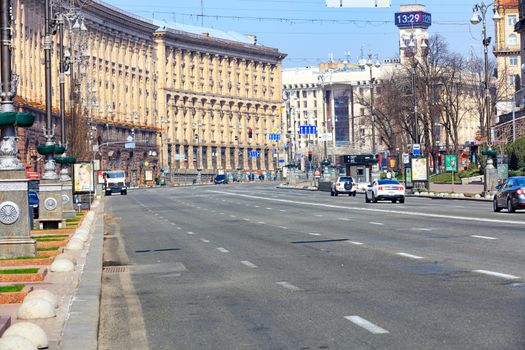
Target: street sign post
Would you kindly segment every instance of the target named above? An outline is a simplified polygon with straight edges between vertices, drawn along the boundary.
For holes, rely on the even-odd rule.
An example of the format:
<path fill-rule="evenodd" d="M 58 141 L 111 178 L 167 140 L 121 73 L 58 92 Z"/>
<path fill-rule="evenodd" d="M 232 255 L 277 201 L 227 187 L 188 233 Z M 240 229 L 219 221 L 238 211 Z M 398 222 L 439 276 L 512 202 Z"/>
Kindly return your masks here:
<path fill-rule="evenodd" d="M 448 172 L 452 172 L 452 192 L 454 192 L 454 173 L 457 172 L 458 168 L 457 156 L 455 155 L 446 155 L 445 158 L 445 171 Z"/>
<path fill-rule="evenodd" d="M 332 141 L 333 137 L 332 138 L 332 133 L 322 133 L 318 134 L 318 141 L 323 142 L 327 141 L 328 142 Z"/>
<path fill-rule="evenodd" d="M 127 142 L 129 143 L 125 143 L 125 148 L 128 149 L 134 149 L 136 146 L 134 142 Z"/>

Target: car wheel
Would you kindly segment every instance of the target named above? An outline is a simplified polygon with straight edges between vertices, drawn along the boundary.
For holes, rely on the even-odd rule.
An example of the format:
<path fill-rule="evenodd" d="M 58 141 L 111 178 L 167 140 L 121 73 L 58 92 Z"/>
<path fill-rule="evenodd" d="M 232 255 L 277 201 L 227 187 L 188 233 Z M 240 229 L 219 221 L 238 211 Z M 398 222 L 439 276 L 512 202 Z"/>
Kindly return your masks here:
<path fill-rule="evenodd" d="M 338 196 L 339 192 L 338 194 L 338 191 L 336 191 L 334 192 L 335 196 Z"/>
<path fill-rule="evenodd" d="M 510 198 L 508 198 L 507 201 L 507 211 L 510 213 L 514 213 L 515 211 L 515 209 Z"/>
<path fill-rule="evenodd" d="M 369 194 L 365 193 L 365 203 L 370 203 L 370 201 L 368 197 L 368 195 Z"/>
<path fill-rule="evenodd" d="M 334 192 L 332 191 L 330 192 L 331 196 L 335 196 Z"/>
<path fill-rule="evenodd" d="M 395 204 L 397 201 L 396 199 L 392 199 L 391 202 Z"/>
<path fill-rule="evenodd" d="M 399 203 L 403 204 L 404 202 L 405 204 L 405 198 L 404 197 L 400 199 L 399 198 Z"/>
<path fill-rule="evenodd" d="M 371 200 L 373 203 L 377 203 L 377 199 L 372 191 L 371 197 L 372 195 Z"/>
<path fill-rule="evenodd" d="M 496 198 L 494 198 L 493 201 L 493 211 L 496 212 L 500 212 L 501 210 L 502 209 L 498 207 Z"/>

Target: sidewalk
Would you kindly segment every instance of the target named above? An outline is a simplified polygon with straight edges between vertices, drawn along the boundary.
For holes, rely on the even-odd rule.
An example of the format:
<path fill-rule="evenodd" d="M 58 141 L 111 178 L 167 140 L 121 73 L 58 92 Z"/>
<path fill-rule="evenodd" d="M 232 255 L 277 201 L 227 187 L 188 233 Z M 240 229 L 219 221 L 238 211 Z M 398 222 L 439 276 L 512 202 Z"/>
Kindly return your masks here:
<path fill-rule="evenodd" d="M 49 344 L 49 349 L 53 350 L 62 349 L 66 350 L 87 349 L 97 350 L 99 304 L 101 285 L 103 242 L 103 223 L 104 203 L 100 201 L 92 209 L 95 213 L 94 219 L 89 229 L 89 237 L 80 251 L 68 251 L 75 256 L 77 263 L 73 271 L 69 272 L 50 272 L 50 266 L 47 266 L 48 272 L 43 282 L 23 283 L 27 286 L 31 286 L 34 290 L 43 289 L 53 293 L 57 297 L 58 305 L 55 317 L 23 320 L 17 318 L 18 311 L 22 304 L 0 304 L 0 314 L 11 318 L 11 325 L 21 322 L 29 322 L 37 325 L 46 333 Z"/>

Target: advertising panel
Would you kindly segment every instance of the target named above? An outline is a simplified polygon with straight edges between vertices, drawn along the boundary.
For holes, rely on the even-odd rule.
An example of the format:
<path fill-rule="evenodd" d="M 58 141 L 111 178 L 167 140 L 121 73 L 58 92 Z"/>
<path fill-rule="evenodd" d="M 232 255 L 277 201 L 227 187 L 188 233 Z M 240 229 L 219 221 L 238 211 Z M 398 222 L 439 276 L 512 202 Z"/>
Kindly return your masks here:
<path fill-rule="evenodd" d="M 93 163 L 78 163 L 74 165 L 74 192 L 94 192 Z"/>
<path fill-rule="evenodd" d="M 412 172 L 412 180 L 415 181 L 426 181 L 428 180 L 428 176 L 427 169 L 428 171 L 427 163 L 427 159 L 425 158 L 412 158 L 411 162 Z"/>
<path fill-rule="evenodd" d="M 145 173 L 145 181 L 153 181 L 153 174 L 152 170 L 146 170 Z"/>
<path fill-rule="evenodd" d="M 445 171 L 450 172 L 457 172 L 458 170 L 458 165 L 457 156 L 455 155 L 446 155 L 445 158 Z"/>

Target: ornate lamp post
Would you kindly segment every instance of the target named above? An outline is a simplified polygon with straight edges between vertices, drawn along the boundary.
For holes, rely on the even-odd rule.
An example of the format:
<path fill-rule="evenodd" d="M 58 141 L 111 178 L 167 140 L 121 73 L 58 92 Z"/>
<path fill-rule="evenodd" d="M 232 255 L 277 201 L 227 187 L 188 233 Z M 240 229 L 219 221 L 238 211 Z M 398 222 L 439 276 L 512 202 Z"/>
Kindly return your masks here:
<path fill-rule="evenodd" d="M 372 128 L 372 153 L 375 157 L 377 152 L 376 143 L 376 129 L 375 120 L 374 97 L 374 85 L 376 81 L 373 75 L 373 68 L 380 68 L 381 66 L 378 58 L 376 57 L 375 63 L 372 59 L 372 55 L 370 52 L 368 55 L 368 60 L 363 57 L 361 58 L 359 63 L 362 69 L 368 66 L 370 74 L 370 108 Z"/>
<path fill-rule="evenodd" d="M 482 136 L 486 135 L 488 150 L 484 152 L 487 157 L 487 162 L 484 173 L 484 188 L 483 193 L 486 197 L 492 188 L 492 185 L 489 186 L 490 175 L 488 173 L 494 171 L 493 162 L 491 156 L 497 153 L 491 149 L 492 144 L 491 139 L 491 131 L 490 127 L 491 121 L 490 93 L 489 86 L 488 57 L 488 47 L 491 41 L 491 37 L 487 37 L 486 22 L 487 9 L 492 5 L 494 14 L 493 19 L 496 20 L 500 20 L 501 18 L 493 3 L 486 5 L 484 1 L 480 1 L 482 3 L 473 5 L 473 14 L 471 20 L 470 20 L 473 25 L 482 24 L 482 40 L 484 56 L 484 99 L 485 121 L 485 130 L 481 127 L 481 134 Z"/>

